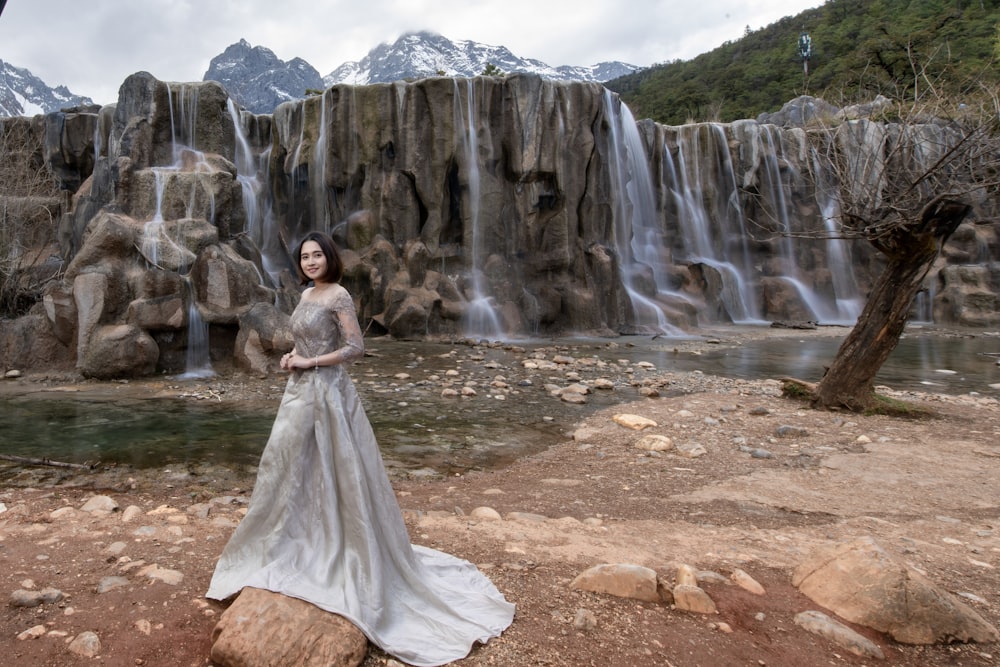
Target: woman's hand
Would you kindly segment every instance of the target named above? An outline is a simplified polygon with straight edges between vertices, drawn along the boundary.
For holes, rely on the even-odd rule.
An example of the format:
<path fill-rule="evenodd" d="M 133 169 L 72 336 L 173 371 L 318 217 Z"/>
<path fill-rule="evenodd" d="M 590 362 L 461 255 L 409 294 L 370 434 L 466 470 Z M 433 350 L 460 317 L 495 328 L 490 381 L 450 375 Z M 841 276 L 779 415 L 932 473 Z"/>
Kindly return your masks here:
<path fill-rule="evenodd" d="M 294 350 L 281 357 L 280 366 L 283 370 L 293 370 L 298 369 L 302 370 L 317 367 L 317 358 L 313 357 L 303 357 Z"/>

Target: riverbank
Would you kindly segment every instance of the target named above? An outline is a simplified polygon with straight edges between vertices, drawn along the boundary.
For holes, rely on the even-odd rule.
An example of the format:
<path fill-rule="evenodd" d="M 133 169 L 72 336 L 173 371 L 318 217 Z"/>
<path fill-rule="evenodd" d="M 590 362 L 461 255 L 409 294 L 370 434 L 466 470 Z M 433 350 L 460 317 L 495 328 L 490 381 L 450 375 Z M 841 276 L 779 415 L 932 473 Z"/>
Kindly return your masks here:
<path fill-rule="evenodd" d="M 820 412 L 781 396 L 774 379 L 743 380 L 627 364 L 619 375 L 586 364 L 540 371 L 561 387 L 602 376 L 615 383 L 609 404 L 561 426 L 566 434 L 557 444 L 497 468 L 436 475 L 395 474 L 393 484 L 414 542 L 448 551 L 478 564 L 518 608 L 516 621 L 503 636 L 473 651 L 460 665 L 787 665 L 872 664 L 794 625 L 794 613 L 817 607 L 790 585 L 791 572 L 817 545 L 869 535 L 997 625 L 1000 619 L 1000 501 L 994 484 L 1000 473 L 1000 406 L 994 397 L 894 391 L 934 414 L 919 420 Z M 140 473 L 124 467 L 83 473 L 30 471 L 0 487 L 0 592 L 59 590 L 63 599 L 35 607 L 5 607 L 0 622 L 0 650 L 20 664 L 206 665 L 212 628 L 223 608 L 202 598 L 216 560 L 249 497 L 252 477 L 207 477 L 181 468 Z M 679 562 L 723 576 L 703 584 L 720 611 L 711 617 L 678 611 L 664 605 L 581 592 L 568 587 L 575 575 L 599 562 L 647 565 L 669 580 Z M 489 350 L 463 346 L 459 387 L 476 381 L 476 394 L 457 399 L 463 406 L 512 404 L 530 391 L 561 404 L 535 380 L 530 387 L 519 386 L 530 353 L 513 352 L 520 362 L 492 369 Z M 907 647 L 855 626 L 881 647 L 892 665 L 988 665 L 996 662 L 996 646 Z M 280 394 L 280 381 L 232 376 L 207 381 L 200 397 L 185 384 L 190 401 L 274 401 Z M 101 392 L 177 397 L 170 379 L 109 385 L 26 377 L 39 390 Z M 440 376 L 425 391 L 439 396 L 448 372 L 427 359 L 392 381 L 354 374 L 362 391 L 407 385 L 419 372 Z M 767 589 L 762 597 L 721 582 L 734 567 L 746 571 Z M 100 639 L 99 659 L 75 658 L 69 643 L 89 630 Z M 721 338 L 677 342 L 679 355 L 737 342 Z M 640 433 L 621 426 L 612 417 L 634 413 L 658 424 Z M 650 432 L 671 438 L 672 446 L 661 453 L 635 447 Z M 386 657 L 373 648 L 364 666 L 386 665 Z M 96 497 L 109 497 L 117 508 L 86 507 Z M 506 373 L 505 389 L 482 381 Z M 545 361 L 556 355 L 585 357 L 553 346 Z M 480 518 L 482 506 L 495 510 L 500 520 Z M 16 639 L 34 627 L 37 639 Z M 398 392 L 413 400 L 419 388 Z"/>

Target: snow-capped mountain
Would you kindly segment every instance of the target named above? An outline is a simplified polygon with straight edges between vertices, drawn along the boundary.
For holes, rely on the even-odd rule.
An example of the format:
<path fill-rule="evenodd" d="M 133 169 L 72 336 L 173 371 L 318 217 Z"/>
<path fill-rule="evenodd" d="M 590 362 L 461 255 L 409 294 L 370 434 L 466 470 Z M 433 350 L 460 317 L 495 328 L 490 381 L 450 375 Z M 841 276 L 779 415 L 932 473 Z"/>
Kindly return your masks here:
<path fill-rule="evenodd" d="M 29 116 L 46 113 L 68 107 L 92 105 L 93 101 L 89 98 L 74 94 L 62 85 L 52 88 L 28 70 L 20 68 L 0 60 L 0 117 Z"/>
<path fill-rule="evenodd" d="M 261 46 L 252 47 L 247 41 L 241 39 L 238 43 L 232 44 L 221 54 L 212 59 L 203 80 L 213 80 L 222 84 L 233 99 L 243 107 L 255 113 L 271 113 L 279 103 L 304 98 L 309 90 L 320 90 L 325 87 L 320 73 L 302 58 L 295 58 L 287 62 L 280 59 L 270 50 Z"/>
<path fill-rule="evenodd" d="M 503 73 L 532 73 L 554 80 L 603 82 L 637 71 L 639 67 L 620 62 L 606 62 L 591 66 L 564 66 L 554 67 L 537 60 L 518 57 L 502 46 L 492 46 L 466 40 L 454 41 L 432 32 L 416 32 L 403 35 L 392 44 L 383 43 L 370 51 L 361 61 L 344 63 L 322 79 L 326 87 L 339 83 L 361 85 L 438 75 L 467 77 L 482 74 L 488 65 L 492 65 Z"/>

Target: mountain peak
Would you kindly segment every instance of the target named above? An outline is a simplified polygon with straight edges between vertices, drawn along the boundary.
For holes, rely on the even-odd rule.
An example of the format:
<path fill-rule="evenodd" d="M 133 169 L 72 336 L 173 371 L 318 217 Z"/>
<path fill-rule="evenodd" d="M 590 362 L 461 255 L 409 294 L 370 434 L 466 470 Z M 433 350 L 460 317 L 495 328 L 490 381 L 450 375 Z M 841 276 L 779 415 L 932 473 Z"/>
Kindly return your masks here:
<path fill-rule="evenodd" d="M 25 116 L 33 116 L 71 107 L 94 105 L 90 98 L 73 94 L 63 84 L 52 88 L 28 70 L 0 60 L 0 117 Z"/>
<path fill-rule="evenodd" d="M 287 62 L 282 60 L 271 50 L 262 46 L 251 46 L 244 38 L 224 49 L 223 53 L 212 59 L 203 79 L 216 81 L 223 85 L 231 97 L 240 105 L 256 113 L 270 113 L 277 105 L 290 100 L 304 98 L 307 90 L 323 88 L 323 81 L 318 71 L 303 59 L 297 57 Z"/>
<path fill-rule="evenodd" d="M 437 33 L 425 30 L 405 33 L 392 43 L 383 43 L 371 50 L 361 61 L 344 63 L 322 79 L 326 86 L 342 83 L 361 85 L 438 75 L 470 77 L 479 75 L 491 64 L 504 73 L 533 73 L 549 79 L 569 81 L 606 81 L 637 71 L 638 67 L 621 62 L 602 63 L 588 67 L 578 66 L 565 66 L 553 67 L 537 60 L 518 57 L 505 47 L 488 45 L 468 40 L 453 41 Z"/>

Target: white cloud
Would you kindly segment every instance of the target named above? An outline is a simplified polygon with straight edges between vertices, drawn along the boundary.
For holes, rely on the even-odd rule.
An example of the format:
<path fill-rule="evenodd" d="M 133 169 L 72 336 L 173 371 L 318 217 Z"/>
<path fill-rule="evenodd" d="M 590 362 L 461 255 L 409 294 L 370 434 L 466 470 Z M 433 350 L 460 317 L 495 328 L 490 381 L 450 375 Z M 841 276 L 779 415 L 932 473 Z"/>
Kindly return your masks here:
<path fill-rule="evenodd" d="M 0 59 L 30 70 L 51 86 L 62 84 L 103 104 L 115 100 L 120 83 L 131 73 L 145 69 L 163 80 L 200 81 L 212 58 L 243 37 L 253 45 L 269 47 L 283 61 L 302 56 L 324 76 L 345 61 L 361 59 L 371 48 L 414 30 L 431 30 L 454 40 L 470 40 L 507 47 L 517 55 L 540 60 L 551 65 L 589 65 L 614 59 L 644 66 L 679 58 L 687 59 L 741 36 L 747 25 L 756 30 L 780 18 L 821 4 L 820 0 L 759 0 L 751 5 L 731 0 L 680 4 L 664 0 L 598 1 L 482 0 L 290 0 L 283 2 L 256 0 L 118 0 L 10 0 L 0 18 Z"/>

